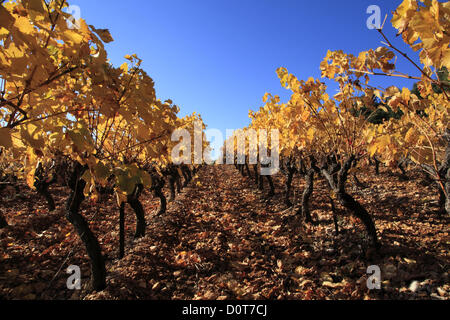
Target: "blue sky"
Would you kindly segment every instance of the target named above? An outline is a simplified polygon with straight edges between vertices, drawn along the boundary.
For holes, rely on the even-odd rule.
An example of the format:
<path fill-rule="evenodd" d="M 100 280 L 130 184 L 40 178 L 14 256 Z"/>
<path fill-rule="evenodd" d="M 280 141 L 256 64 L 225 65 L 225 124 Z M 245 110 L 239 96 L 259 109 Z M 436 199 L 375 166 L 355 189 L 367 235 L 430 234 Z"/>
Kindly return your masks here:
<path fill-rule="evenodd" d="M 395 31 L 390 24 L 391 12 L 400 4 L 401 0 L 356 0 L 348 1 L 318 0 L 313 1 L 291 0 L 132 0 L 125 1 L 86 0 L 69 0 L 70 5 L 78 5 L 81 9 L 81 17 L 98 28 L 109 28 L 115 41 L 107 45 L 108 54 L 113 64 L 119 66 L 125 61 L 123 55 L 136 53 L 144 62 L 143 67 L 154 80 L 158 97 L 162 100 L 171 99 L 181 108 L 181 116 L 195 111 L 201 114 L 208 127 L 223 130 L 240 128 L 249 125 L 248 110 L 256 110 L 263 105 L 262 98 L 267 91 L 279 95 L 286 100 L 290 93 L 281 87 L 275 71 L 280 67 L 285 67 L 299 78 L 320 77 L 319 65 L 328 50 L 343 50 L 354 55 L 361 51 L 380 46 L 381 37 L 377 32 L 366 27 L 366 22 L 369 16 L 366 11 L 370 5 L 379 5 L 383 16 L 390 13 L 384 32 L 402 49 L 407 49 L 400 38 L 395 39 Z M 413 83 L 409 80 L 378 78 L 372 84 L 387 86 L 392 84 L 411 87 Z M 419 75 L 404 59 L 398 58 L 399 71 Z M 335 86 L 330 86 L 330 93 L 334 94 Z"/>

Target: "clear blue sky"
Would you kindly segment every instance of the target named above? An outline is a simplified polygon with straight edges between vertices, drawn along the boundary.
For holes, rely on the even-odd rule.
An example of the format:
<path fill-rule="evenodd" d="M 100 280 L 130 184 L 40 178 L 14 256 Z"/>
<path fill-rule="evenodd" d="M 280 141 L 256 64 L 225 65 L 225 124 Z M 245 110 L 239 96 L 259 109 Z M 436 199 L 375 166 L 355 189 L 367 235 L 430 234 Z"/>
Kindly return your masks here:
<path fill-rule="evenodd" d="M 319 65 L 328 50 L 342 50 L 354 54 L 381 45 L 380 35 L 374 30 L 367 29 L 366 22 L 369 16 L 366 12 L 369 5 L 379 5 L 383 17 L 389 13 L 385 31 L 401 48 L 406 48 L 400 37 L 395 40 L 395 31 L 390 24 L 391 12 L 400 4 L 401 0 L 354 0 L 348 1 L 318 0 L 311 1 L 295 0 L 132 0 L 126 1 L 86 0 L 69 0 L 70 4 L 81 7 L 81 16 L 96 27 L 109 29 L 115 41 L 106 46 L 112 63 L 118 66 L 124 62 L 123 55 L 135 53 L 144 60 L 143 67 L 155 81 L 157 94 L 161 100 L 171 99 L 180 106 L 182 115 L 199 112 L 209 127 L 222 130 L 239 128 L 249 125 L 248 111 L 258 109 L 262 104 L 262 97 L 267 92 L 280 95 L 286 100 L 290 93 L 281 87 L 275 71 L 280 67 L 285 67 L 299 78 L 320 77 Z M 411 81 L 380 78 L 373 83 L 383 85 L 413 86 Z M 416 75 L 416 71 L 400 57 L 398 61 L 399 70 Z M 334 92 L 337 87 L 332 87 L 330 93 Z"/>

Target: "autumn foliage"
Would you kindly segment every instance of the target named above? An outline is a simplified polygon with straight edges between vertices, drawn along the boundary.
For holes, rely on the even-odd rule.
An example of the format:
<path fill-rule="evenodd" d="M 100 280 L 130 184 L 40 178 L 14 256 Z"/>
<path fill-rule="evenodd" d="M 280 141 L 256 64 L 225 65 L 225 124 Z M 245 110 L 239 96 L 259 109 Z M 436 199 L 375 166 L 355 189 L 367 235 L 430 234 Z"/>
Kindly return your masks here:
<path fill-rule="evenodd" d="M 12 208 L 5 216 L 0 211 L 1 258 L 31 265 L 70 253 L 69 244 L 84 245 L 87 254 L 76 256 L 80 264 L 90 264 L 92 290 L 86 296 L 93 299 L 124 298 L 127 294 L 117 279 L 107 278 L 111 267 L 123 278 L 130 274 L 141 277 L 128 283 L 137 298 L 202 299 L 262 299 L 385 298 L 400 297 L 404 292 L 393 288 L 393 284 L 401 286 L 413 279 L 399 271 L 404 269 L 420 278 L 414 271 L 416 264 L 428 272 L 443 272 L 437 265 L 449 256 L 446 250 L 394 260 L 386 256 L 408 246 L 408 239 L 393 238 L 390 229 L 403 230 L 422 246 L 433 246 L 433 238 L 421 239 L 407 219 L 421 225 L 421 214 L 389 202 L 388 193 L 400 192 L 403 197 L 420 196 L 412 191 L 415 182 L 385 180 L 398 166 L 404 173 L 406 165 L 429 182 L 419 203 L 425 208 L 432 199 L 438 202 L 437 218 L 429 218 L 434 223 L 450 215 L 450 81 L 450 2 L 404 0 L 394 13 L 391 22 L 405 43 L 417 54 L 412 57 L 403 52 L 379 29 L 384 46 L 354 55 L 340 51 L 328 51 L 320 66 L 322 77 L 337 83 L 340 92 L 330 97 L 327 85 L 320 79 L 299 79 L 285 68 L 278 68 L 277 73 L 281 86 L 292 94 L 287 102 L 269 93 L 265 94 L 262 108 L 249 113 L 251 124 L 230 138 L 237 141 L 250 132 L 278 130 L 281 175 L 268 176 L 260 173 L 268 164 L 258 157 L 256 165 L 249 161 L 258 148 L 274 149 L 276 142 L 270 139 L 253 149 L 249 141 L 243 149 L 232 149 L 244 162 L 235 164 L 242 176 L 228 166 L 179 164 L 171 157 L 176 144 L 170 137 L 176 129 L 186 129 L 191 135 L 204 137 L 205 125 L 200 114 L 179 117 L 180 108 L 171 101 L 158 100 L 154 82 L 142 67 L 142 60 L 135 54 L 126 55 L 120 67 L 110 64 L 105 47 L 114 38 L 107 29 L 97 29 L 80 18 L 76 28 L 66 22 L 72 18 L 65 10 L 69 4 L 64 0 L 0 1 L 0 188 L 27 198 L 21 203 L 7 202 Z M 368 294 L 362 277 L 356 275 L 368 260 L 376 260 L 390 276 L 386 296 Z M 388 86 L 382 88 L 371 85 L 373 77 L 410 79 L 413 89 Z M 36 298 L 26 286 L 17 291 L 0 291 L 0 296 Z M 52 240 L 46 238 L 44 230 L 39 233 L 27 230 L 43 212 L 49 214 L 35 224 L 44 229 L 49 226 Z M 404 59 L 412 65 L 417 74 L 406 74 L 396 68 L 396 59 Z M 36 190 L 39 198 L 47 201 L 37 209 L 29 190 Z M 402 225 L 392 221 L 381 211 L 394 210 Z M 440 229 L 431 224 L 419 228 L 428 235 Z M 199 157 L 198 150 L 192 145 L 190 158 L 192 164 Z M 31 252 L 29 260 L 17 258 L 19 250 Z M 70 224 L 64 225 L 57 217 L 62 212 Z M 277 189 L 281 184 L 286 188 L 280 201 Z M 5 273 L 18 275 L 8 262 Z M 330 212 L 332 227 L 322 225 Z M 378 176 L 380 165 L 386 167 L 385 176 Z M 271 189 L 267 197 L 263 194 L 266 181 Z M 119 261 L 111 262 L 108 256 L 119 254 Z M 377 189 L 384 197 L 372 200 Z M 448 275 L 439 277 L 439 290 Z M 8 220 L 19 227 L 8 230 Z M 448 233 L 439 236 L 439 247 Z M 203 138 L 202 151 L 210 144 Z M 57 276 L 42 275 L 52 282 Z M 128 241 L 131 230 L 136 242 Z M 434 267 L 424 267 L 431 258 Z M 260 192 L 250 188 L 254 181 Z M 132 209 L 136 218 L 126 215 Z M 18 244 L 21 235 L 27 243 Z M 342 222 L 345 213 L 351 217 Z M 181 193 L 180 203 L 174 200 Z"/>

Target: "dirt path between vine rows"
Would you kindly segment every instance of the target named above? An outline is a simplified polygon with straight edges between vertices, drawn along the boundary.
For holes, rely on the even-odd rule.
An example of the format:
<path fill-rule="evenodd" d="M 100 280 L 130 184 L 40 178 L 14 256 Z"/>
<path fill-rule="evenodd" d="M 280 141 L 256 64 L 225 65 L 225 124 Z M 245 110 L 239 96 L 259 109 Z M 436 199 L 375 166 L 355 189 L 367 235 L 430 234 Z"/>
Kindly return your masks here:
<path fill-rule="evenodd" d="M 281 180 L 277 189 L 278 195 L 268 200 L 249 177 L 242 177 L 233 166 L 216 166 L 204 168 L 163 217 L 152 217 L 145 238 L 137 242 L 124 259 L 111 267 L 109 274 L 110 287 L 104 292 L 87 297 L 95 299 L 113 298 L 126 299 L 355 299 L 375 299 L 448 298 L 448 250 L 437 253 L 427 252 L 409 246 L 408 234 L 392 243 L 389 237 L 383 238 L 389 228 L 402 228 L 402 219 L 396 224 L 377 219 L 377 225 L 382 234 L 383 248 L 379 254 L 370 249 L 361 224 L 351 218 L 342 219 L 341 224 L 347 230 L 336 238 L 326 198 L 326 189 L 322 182 L 318 183 L 313 206 L 318 226 L 303 226 L 295 215 L 295 210 L 286 210 L 282 203 Z M 382 270 L 383 290 L 370 291 L 367 287 L 367 268 L 371 265 L 379 265 Z M 445 233 L 428 234 L 442 239 L 439 243 L 448 247 L 448 239 Z"/>
<path fill-rule="evenodd" d="M 439 218 L 436 213 L 437 204 L 432 186 L 421 186 L 418 178 L 402 181 L 384 171 L 380 176 L 361 175 L 358 179 L 369 187 L 364 189 L 348 187 L 355 198 L 363 204 L 374 218 L 382 246 L 380 253 L 371 250 L 363 227 L 359 221 L 347 216 L 338 219 L 343 233 L 335 235 L 327 189 L 323 180 L 317 180 L 311 203 L 312 214 L 317 225 L 304 225 L 296 216 L 296 210 L 285 208 L 283 190 L 284 176 L 275 176 L 276 195 L 269 199 L 267 190 L 260 192 L 251 178 L 242 176 L 233 166 L 208 166 L 203 168 L 161 217 L 155 216 L 159 201 L 146 191 L 141 197 L 148 225 L 145 238 L 133 240 L 135 221 L 134 215 L 128 207 L 126 213 L 126 250 L 124 259 L 118 260 L 118 208 L 113 198 L 99 204 L 83 202 L 82 213 L 90 223 L 91 228 L 98 237 L 107 261 L 107 287 L 103 292 L 89 293 L 86 289 L 90 274 L 89 262 L 83 245 L 64 216 L 62 209 L 68 192 L 65 188 L 55 187 L 51 189 L 59 210 L 49 213 L 40 197 L 24 186 L 16 196 L 0 195 L 0 208 L 11 226 L 0 231 L 0 299 L 281 299 L 448 299 L 450 295 L 448 272 L 450 245 L 448 218 Z M 73 264 L 81 267 L 83 291 L 71 291 L 66 288 L 66 268 Z M 383 289 L 370 291 L 367 287 L 367 268 L 372 265 L 380 266 Z M 304 183 L 298 176 L 295 181 L 291 200 L 298 200 Z"/>

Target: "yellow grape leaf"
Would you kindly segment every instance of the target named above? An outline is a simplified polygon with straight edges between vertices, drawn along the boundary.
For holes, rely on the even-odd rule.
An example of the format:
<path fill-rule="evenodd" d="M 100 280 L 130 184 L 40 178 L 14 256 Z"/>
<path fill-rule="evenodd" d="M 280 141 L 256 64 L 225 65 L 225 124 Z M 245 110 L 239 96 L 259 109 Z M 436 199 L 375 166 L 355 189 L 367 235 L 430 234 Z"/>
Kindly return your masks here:
<path fill-rule="evenodd" d="M 46 14 L 46 10 L 44 8 L 43 1 L 41 0 L 23 0 L 22 3 L 29 11 L 29 15 L 32 20 L 35 21 L 40 21 L 44 20 L 44 15 Z"/>
<path fill-rule="evenodd" d="M 64 36 L 68 38 L 69 40 L 75 44 L 80 44 L 83 40 L 83 36 L 81 35 L 77 32 L 73 30 L 69 29 L 65 31 L 64 32 Z"/>
<path fill-rule="evenodd" d="M 70 131 L 67 132 L 67 135 L 72 141 L 79 152 L 89 151 L 90 152 L 94 149 L 92 137 L 90 135 L 89 131 L 85 128 L 80 128 L 82 129 L 77 129 Z"/>
<path fill-rule="evenodd" d="M 152 184 L 152 180 L 151 175 L 144 171 L 141 171 L 141 177 L 142 183 L 144 186 L 145 187 L 150 188 Z"/>
<path fill-rule="evenodd" d="M 48 140 L 52 146 L 53 147 L 62 146 L 62 145 L 64 142 L 64 134 L 61 132 L 55 132 L 51 134 L 50 134 L 48 138 Z"/>
<path fill-rule="evenodd" d="M 129 67 L 127 63 L 126 62 L 124 63 L 120 66 L 121 71 L 122 69 L 124 73 L 128 73 Z"/>
<path fill-rule="evenodd" d="M 137 177 L 132 175 L 129 168 L 117 168 L 114 170 L 114 174 L 116 177 L 116 185 L 119 190 L 123 193 L 128 195 L 132 194 L 135 189 L 136 185 L 140 182 L 138 178 Z"/>
<path fill-rule="evenodd" d="M 393 26 L 397 29 L 399 30 L 399 34 L 403 33 L 407 27 L 408 24 L 414 14 L 418 8 L 417 1 L 415 0 L 404 0 L 402 3 L 396 10 L 391 21 Z"/>
<path fill-rule="evenodd" d="M 94 168 L 94 172 L 95 176 L 100 184 L 105 185 L 107 181 L 111 174 L 110 169 L 101 162 L 99 162 Z"/>
<path fill-rule="evenodd" d="M 32 171 L 29 171 L 26 177 L 26 181 L 28 186 L 32 189 L 34 189 L 34 183 L 35 179 L 34 174 L 35 176 L 35 170 L 30 170 Z"/>
<path fill-rule="evenodd" d="M 24 0 L 22 2 L 26 8 L 35 11 L 39 13 L 45 13 L 45 11 L 42 0 Z"/>
<path fill-rule="evenodd" d="M 372 157 L 377 153 L 377 145 L 375 144 L 373 144 L 369 146 L 367 151 L 369 151 L 367 152 L 371 155 L 369 156 Z"/>
<path fill-rule="evenodd" d="M 410 91 L 407 88 L 403 88 L 401 93 L 403 101 L 405 101 L 406 104 L 410 101 L 411 95 Z"/>
<path fill-rule="evenodd" d="M 432 164 L 433 162 L 433 153 L 431 149 L 432 148 L 421 148 L 419 149 L 414 149 L 411 153 L 411 158 L 415 163 L 422 164 Z"/>
<path fill-rule="evenodd" d="M 35 149 L 39 150 L 44 148 L 45 144 L 45 141 L 41 134 L 40 129 L 40 128 L 33 124 L 29 124 L 20 128 L 20 134 L 23 140 L 25 141 L 31 146 Z"/>
<path fill-rule="evenodd" d="M 33 26 L 27 17 L 18 17 L 15 22 L 14 24 L 22 33 L 27 34 L 32 34 L 35 30 Z"/>
<path fill-rule="evenodd" d="M 311 142 L 313 141 L 315 134 L 315 130 L 314 128 L 310 128 L 307 133 L 308 140 Z"/>
<path fill-rule="evenodd" d="M 80 178 L 86 182 L 86 184 L 84 190 L 84 194 L 86 197 L 89 196 L 91 189 L 91 188 L 93 185 L 92 180 L 92 176 L 89 170 L 88 170 L 83 174 L 84 175 Z"/>
<path fill-rule="evenodd" d="M 110 43 L 110 42 L 114 41 L 114 40 L 111 35 L 108 29 L 96 29 L 94 26 L 90 25 L 91 29 L 100 37 L 102 41 L 106 43 Z"/>
<path fill-rule="evenodd" d="M 9 35 L 9 30 L 3 27 L 0 27 L 0 39 L 2 39 L 6 36 Z"/>
<path fill-rule="evenodd" d="M 410 144 L 417 140 L 417 130 L 416 132 L 415 128 L 410 128 L 405 136 L 405 142 Z"/>

